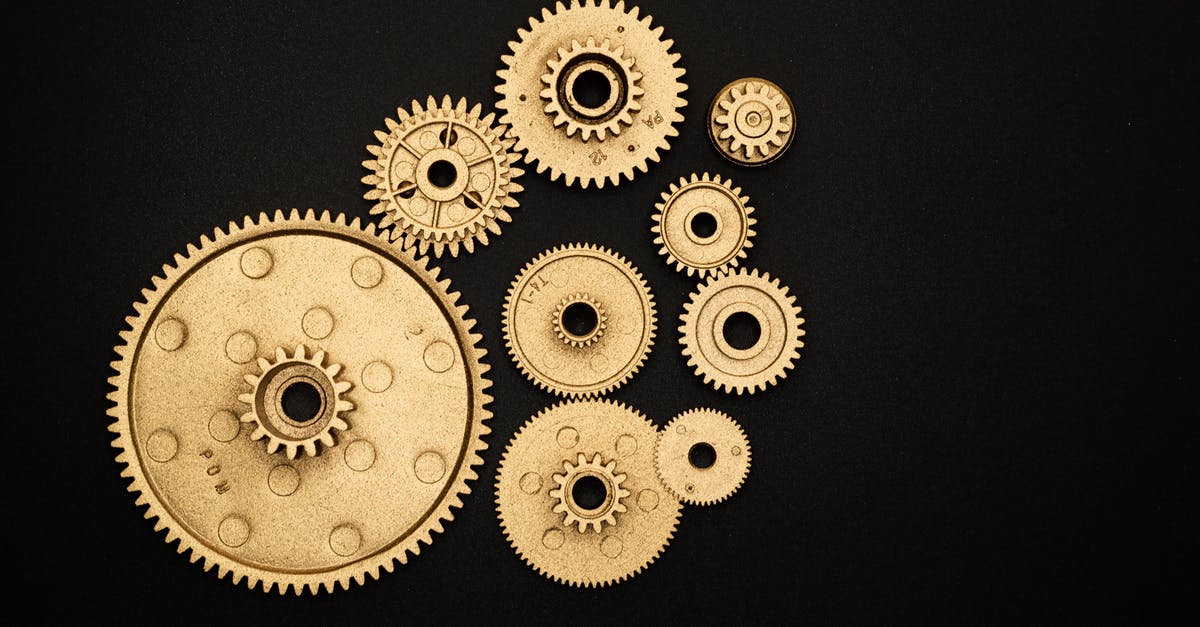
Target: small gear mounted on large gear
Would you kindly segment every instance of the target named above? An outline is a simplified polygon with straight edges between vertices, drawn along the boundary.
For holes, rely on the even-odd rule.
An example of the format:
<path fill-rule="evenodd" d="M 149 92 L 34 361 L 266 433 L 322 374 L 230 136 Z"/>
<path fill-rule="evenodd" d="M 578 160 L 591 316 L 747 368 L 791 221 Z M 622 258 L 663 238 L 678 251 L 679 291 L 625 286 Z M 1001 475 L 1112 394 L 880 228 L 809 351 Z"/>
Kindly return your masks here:
<path fill-rule="evenodd" d="M 684 70 L 676 65 L 681 55 L 669 52 L 674 42 L 662 39 L 663 27 L 653 27 L 650 16 L 640 17 L 637 6 L 626 11 L 624 2 L 573 0 L 568 7 L 559 1 L 553 11 L 543 8 L 540 19 L 530 18 L 529 28 L 518 29 L 518 40 L 509 42 L 510 54 L 503 55 L 497 92 L 502 96 L 496 107 L 505 111 L 500 120 L 509 126 L 527 163 L 536 163 L 539 174 L 549 169 L 552 181 L 563 177 L 568 187 L 578 181 L 582 187 L 613 185 L 647 171 L 649 161 L 659 162 L 660 152 L 670 149 L 669 139 L 678 135 L 674 125 L 683 121 Z"/>
<path fill-rule="evenodd" d="M 654 213 L 651 231 L 655 234 L 654 243 L 660 246 L 659 253 L 680 271 L 685 271 L 690 276 L 696 274 L 701 277 L 734 267 L 746 256 L 746 249 L 752 247 L 753 227 L 756 221 L 750 214 L 754 211 L 740 187 L 735 187 L 731 180 L 705 172 L 701 175 L 692 174 L 690 179 L 682 178 L 663 193 Z"/>
<path fill-rule="evenodd" d="M 678 415 L 664 427 L 659 437 L 656 452 L 656 467 L 664 486 L 684 503 L 695 505 L 709 505 L 726 500 L 741 487 L 749 471 L 751 458 L 749 442 L 740 425 L 726 414 L 712 409 L 694 409 Z"/>
<path fill-rule="evenodd" d="M 791 146 L 796 130 L 792 101 L 777 84 L 762 78 L 743 78 L 730 83 L 720 90 L 710 105 L 708 130 L 710 139 L 722 156 L 735 163 L 745 166 L 762 166 L 777 159 Z"/>
<path fill-rule="evenodd" d="M 653 464 L 658 430 L 645 416 L 627 406 L 607 400 L 568 401 L 546 409 L 527 421 L 514 435 L 501 459 L 496 482 L 497 508 L 502 529 L 518 555 L 534 569 L 553 580 L 573 586 L 598 587 L 620 582 L 642 571 L 659 556 L 671 540 L 681 512 L 681 503 L 660 483 Z"/>
<path fill-rule="evenodd" d="M 154 526 L 194 562 L 253 589 L 319 593 L 365 581 L 406 562 L 453 518 L 482 460 L 490 384 L 474 324 L 437 269 L 358 220 L 294 211 L 231 223 L 175 257 L 136 304 L 116 349 L 109 414 L 122 475 Z"/>
<path fill-rule="evenodd" d="M 439 104 L 431 95 L 424 106 L 414 99 L 410 112 L 401 107 L 397 109 L 398 120 L 384 119 L 388 130 L 374 132 L 380 144 L 366 146 L 374 158 L 362 163 L 370 173 L 361 180 L 372 187 L 364 196 L 376 202 L 370 212 L 381 216 L 381 227 L 392 227 L 392 239 L 404 240 L 404 245 L 418 245 L 421 255 L 430 250 L 439 258 L 446 250 L 456 257 L 461 246 L 470 254 L 476 246 L 489 244 L 489 234 L 500 235 L 500 222 L 512 221 L 507 210 L 520 206 L 513 195 L 524 189 L 516 180 L 524 171 L 514 165 L 520 157 L 512 151 L 514 140 L 505 137 L 506 127 L 494 124 L 494 113 L 481 118 L 482 106 L 469 107 L 465 98 L 454 103 L 445 95 Z"/>
<path fill-rule="evenodd" d="M 799 350 L 804 346 L 801 309 L 779 280 L 757 270 L 740 269 L 733 273 L 718 273 L 693 292 L 680 319 L 682 353 L 699 376 L 716 389 L 739 394 L 765 390 L 787 374 L 799 357 Z M 735 339 L 733 334 L 739 327 L 758 331 Z"/>
<path fill-rule="evenodd" d="M 654 298 L 640 272 L 621 256 L 605 248 L 584 244 L 574 244 L 546 251 L 527 264 L 514 280 L 506 297 L 503 316 L 506 345 L 517 366 L 537 385 L 559 395 L 575 397 L 601 395 L 621 385 L 637 372 L 653 345 L 656 323 Z"/>

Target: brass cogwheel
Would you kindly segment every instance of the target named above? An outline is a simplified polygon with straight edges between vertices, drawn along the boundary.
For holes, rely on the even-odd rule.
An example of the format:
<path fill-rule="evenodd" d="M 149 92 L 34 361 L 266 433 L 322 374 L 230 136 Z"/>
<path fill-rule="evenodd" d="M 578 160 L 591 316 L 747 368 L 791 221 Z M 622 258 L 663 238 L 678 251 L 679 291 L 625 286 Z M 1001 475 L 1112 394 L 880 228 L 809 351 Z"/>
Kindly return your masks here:
<path fill-rule="evenodd" d="M 710 140 L 723 157 L 744 167 L 765 165 L 777 159 L 790 147 L 795 135 L 794 108 L 786 93 L 776 84 L 761 78 L 743 78 L 730 83 L 720 90 L 711 103 L 708 114 L 708 129 Z"/>
<path fill-rule="evenodd" d="M 662 201 L 655 205 L 654 224 L 651 229 L 655 235 L 654 243 L 660 245 L 660 253 L 680 271 L 686 271 L 689 276 L 697 274 L 701 277 L 736 266 L 752 245 L 751 239 L 755 234 L 753 227 L 756 221 L 750 214 L 755 210 L 749 205 L 749 198 L 728 179 L 722 180 L 720 175 L 711 176 L 706 172 L 701 175 L 692 174 L 690 179 L 682 178 L 661 195 Z"/>
<path fill-rule="evenodd" d="M 111 429 L 122 470 L 148 519 L 194 561 L 253 588 L 319 592 L 377 577 L 420 551 L 461 505 L 485 445 L 489 381 L 474 324 L 438 272 L 367 225 L 296 210 L 233 223 L 175 257 L 136 304 L 116 353 Z"/>
<path fill-rule="evenodd" d="M 649 161 L 659 162 L 660 152 L 670 149 L 669 138 L 679 135 L 673 124 L 683 121 L 684 70 L 676 65 L 681 55 L 669 52 L 674 42 L 662 39 L 663 27 L 652 28 L 650 16 L 640 17 L 637 6 L 626 12 L 624 2 L 572 0 L 569 7 L 558 1 L 553 12 L 543 8 L 540 19 L 531 18 L 529 28 L 518 29 L 518 40 L 509 42 L 510 54 L 503 55 L 497 107 L 505 111 L 500 120 L 509 126 L 527 163 L 536 163 L 539 174 L 549 169 L 552 181 L 564 176 L 566 184 L 603 187 L 607 181 L 618 186 L 622 176 L 632 181 L 636 170 L 647 172 Z"/>
<path fill-rule="evenodd" d="M 788 294 L 788 289 L 765 273 L 741 269 L 731 273 L 720 273 L 710 278 L 692 294 L 681 317 L 681 351 L 698 375 L 715 388 L 740 394 L 765 389 L 787 375 L 803 346 L 801 308 L 795 305 L 795 297 Z M 742 324 L 758 330 L 757 338 L 745 345 L 736 345 L 728 339 L 731 328 Z"/>
<path fill-rule="evenodd" d="M 751 458 L 749 442 L 739 424 L 724 413 L 710 409 L 694 409 L 676 416 L 660 433 L 656 450 L 656 467 L 663 485 L 686 504 L 709 505 L 725 500 L 739 489 L 749 471 Z"/>
<path fill-rule="evenodd" d="M 509 443 L 498 469 L 496 498 L 501 527 L 519 556 L 538 572 L 561 583 L 584 587 L 599 587 L 619 582 L 640 572 L 658 557 L 672 538 L 681 510 L 681 503 L 662 486 L 654 470 L 654 453 L 658 431 L 642 414 L 622 404 L 606 400 L 569 401 L 546 409 L 523 424 Z"/>
<path fill-rule="evenodd" d="M 504 334 L 509 352 L 522 372 L 542 388 L 560 395 L 575 397 L 601 395 L 621 385 L 640 369 L 653 343 L 656 325 L 655 303 L 648 286 L 637 269 L 622 257 L 605 248 L 582 244 L 574 244 L 546 251 L 527 264 L 514 280 L 507 294 L 504 311 Z"/>
<path fill-rule="evenodd" d="M 469 108 L 465 98 L 453 103 L 449 96 L 444 96 L 440 104 L 430 95 L 424 107 L 414 99 L 410 112 L 401 107 L 397 109 L 398 120 L 384 119 L 388 130 L 375 132 L 380 145 L 368 145 L 367 149 L 375 158 L 362 163 L 371 172 L 361 180 L 372 187 L 364 196 L 377 202 L 370 213 L 381 215 L 381 227 L 393 226 L 392 239 L 403 239 L 405 245 L 417 244 L 422 255 L 430 249 L 439 258 L 447 248 L 452 256 L 457 256 L 460 246 L 472 253 L 476 244 L 487 245 L 490 233 L 500 235 L 500 222 L 511 222 L 508 210 L 519 206 L 513 195 L 524 188 L 513 180 L 522 175 L 524 170 L 515 166 L 519 156 L 512 152 L 513 140 L 505 137 L 505 127 L 494 125 L 494 113 L 481 118 L 481 105 Z"/>

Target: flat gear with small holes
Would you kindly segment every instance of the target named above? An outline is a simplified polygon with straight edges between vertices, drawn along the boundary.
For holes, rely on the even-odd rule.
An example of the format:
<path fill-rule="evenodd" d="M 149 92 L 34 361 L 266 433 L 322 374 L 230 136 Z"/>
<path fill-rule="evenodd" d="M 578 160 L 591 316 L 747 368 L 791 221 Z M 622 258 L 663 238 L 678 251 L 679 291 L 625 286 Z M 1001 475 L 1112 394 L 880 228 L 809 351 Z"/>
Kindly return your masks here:
<path fill-rule="evenodd" d="M 768 164 L 779 158 L 790 147 L 795 135 L 796 127 L 792 102 L 785 92 L 776 84 L 762 78 L 745 78 L 728 83 L 713 99 L 708 112 L 708 130 L 710 139 L 721 155 L 734 163 L 745 166 L 759 166 Z"/>
<path fill-rule="evenodd" d="M 490 384 L 473 321 L 437 270 L 359 220 L 292 210 L 233 223 L 190 246 L 155 276 L 120 335 L 109 413 L 123 476 L 153 525 L 194 562 L 253 589 L 319 593 L 363 583 L 408 560 L 451 520 L 482 460 Z"/>
<path fill-rule="evenodd" d="M 497 476 L 496 500 L 501 527 L 517 554 L 534 569 L 553 580 L 573 586 L 598 587 L 620 582 L 642 571 L 660 555 L 673 536 L 681 511 L 681 503 L 660 483 L 653 465 L 658 430 L 644 415 L 622 404 L 606 400 L 569 401 L 546 409 L 527 421 L 513 436 L 501 460 Z M 577 489 L 583 482 L 591 482 L 599 493 L 588 495 Z"/>
<path fill-rule="evenodd" d="M 374 158 L 362 163 L 370 173 L 361 180 L 372 187 L 364 196 L 376 202 L 370 213 L 380 215 L 381 227 L 392 227 L 392 237 L 409 245 L 417 245 L 422 255 L 431 250 L 438 258 L 446 251 L 456 257 L 461 247 L 469 253 L 478 245 L 489 244 L 489 234 L 500 235 L 500 222 L 511 222 L 508 210 L 520 206 L 513 195 L 524 189 L 516 180 L 524 171 L 514 165 L 519 158 L 512 150 L 513 140 L 505 137 L 506 127 L 494 124 L 494 113 L 481 118 L 482 108 L 479 104 L 469 108 L 465 98 L 454 103 L 445 95 L 439 104 L 431 95 L 424 106 L 414 100 L 409 111 L 397 108 L 397 120 L 385 118 L 387 130 L 374 132 L 380 144 L 366 146 Z"/>
<path fill-rule="evenodd" d="M 692 174 L 690 178 L 681 178 L 661 195 L 661 202 L 656 203 L 652 229 L 655 236 L 653 242 L 660 246 L 659 253 L 680 271 L 702 277 L 737 266 L 740 259 L 746 258 L 746 249 L 752 247 L 753 228 L 756 222 L 747 196 L 728 179 L 705 172 L 701 175 Z"/>
<path fill-rule="evenodd" d="M 640 272 L 621 256 L 605 248 L 584 244 L 573 244 L 546 251 L 527 264 L 514 280 L 506 297 L 503 316 L 506 345 L 518 367 L 541 388 L 563 396 L 578 397 L 601 395 L 621 385 L 636 373 L 648 355 L 655 337 L 656 317 L 654 299 Z"/>
<path fill-rule="evenodd" d="M 712 409 L 692 409 L 673 418 L 660 433 L 656 450 L 656 467 L 663 485 L 684 503 L 695 505 L 710 505 L 726 500 L 740 488 L 749 472 L 751 458 L 749 441 L 740 425 L 726 414 Z M 693 462 L 694 450 L 703 446 L 713 454 L 707 465 L 698 465 Z"/>
<path fill-rule="evenodd" d="M 702 284 L 685 305 L 680 327 L 682 352 L 695 372 L 716 389 L 741 394 L 765 390 L 787 374 L 799 357 L 799 350 L 804 346 L 801 311 L 788 291 L 778 280 L 756 270 L 739 269 L 735 272 L 717 274 Z M 734 316 L 751 319 L 760 332 L 752 346 L 736 347 L 726 337 L 727 324 Z"/>
<path fill-rule="evenodd" d="M 636 171 L 647 172 L 649 161 L 659 162 L 660 152 L 670 149 L 669 139 L 678 135 L 674 125 L 683 121 L 684 70 L 676 65 L 681 55 L 669 52 L 674 42 L 662 39 L 663 27 L 653 27 L 650 16 L 640 16 L 637 6 L 626 11 L 624 2 L 573 0 L 568 7 L 558 1 L 554 11 L 543 8 L 540 19 L 530 18 L 528 28 L 518 29 L 518 40 L 509 42 L 510 54 L 503 55 L 497 107 L 505 112 L 500 120 L 509 126 L 527 163 L 535 163 L 539 173 L 549 170 L 552 181 L 564 177 L 566 185 L 618 185 L 623 178 L 633 180 Z"/>

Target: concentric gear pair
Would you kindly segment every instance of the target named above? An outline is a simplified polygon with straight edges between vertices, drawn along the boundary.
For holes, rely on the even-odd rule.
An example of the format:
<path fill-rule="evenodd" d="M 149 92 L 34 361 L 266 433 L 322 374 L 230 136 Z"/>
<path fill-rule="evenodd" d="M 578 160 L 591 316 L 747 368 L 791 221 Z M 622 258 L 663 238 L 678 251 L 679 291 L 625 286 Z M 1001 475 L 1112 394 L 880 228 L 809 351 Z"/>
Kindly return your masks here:
<path fill-rule="evenodd" d="M 319 592 L 363 582 L 406 561 L 451 519 L 482 461 L 490 384 L 472 319 L 436 270 L 368 225 L 310 211 L 246 219 L 187 247 L 153 282 L 120 334 L 110 411 L 118 461 L 148 519 L 194 561 L 253 588 Z"/>
<path fill-rule="evenodd" d="M 397 120 L 386 118 L 387 132 L 375 131 L 379 144 L 366 147 L 375 158 L 362 163 L 371 172 L 361 180 L 372 187 L 364 196 L 377 202 L 370 212 L 381 216 L 381 227 L 393 227 L 392 238 L 417 247 L 422 255 L 431 250 L 438 258 L 447 250 L 456 257 L 461 246 L 470 254 L 476 245 L 488 245 L 490 233 L 500 235 L 499 223 L 512 221 L 508 210 L 520 206 L 513 195 L 524 188 L 515 181 L 524 171 L 514 165 L 519 157 L 512 150 L 514 140 L 505 137 L 506 127 L 494 125 L 494 113 L 481 118 L 481 105 L 469 108 L 465 98 L 453 103 L 449 96 L 444 96 L 439 104 L 431 95 L 423 106 L 414 99 L 411 112 L 397 108 Z"/>
<path fill-rule="evenodd" d="M 652 28 L 650 16 L 640 17 L 637 6 L 626 12 L 624 2 L 572 0 L 569 7 L 558 1 L 553 12 L 543 8 L 540 19 L 530 18 L 528 29 L 519 29 L 517 41 L 508 42 L 511 53 L 501 56 L 505 67 L 498 72 L 501 81 L 495 90 L 502 96 L 496 107 L 505 111 L 501 120 L 510 126 L 527 163 L 536 163 L 539 174 L 549 169 L 552 181 L 564 177 L 567 185 L 616 184 L 648 170 L 648 161 L 660 161 L 659 151 L 669 149 L 669 138 L 679 135 L 673 125 L 682 121 L 684 70 L 676 65 L 681 55 L 669 52 L 674 42 L 662 39 L 663 28 Z"/>
<path fill-rule="evenodd" d="M 710 105 L 708 116 L 708 130 L 710 139 L 722 156 L 737 164 L 745 166 L 759 166 L 768 164 L 779 158 L 790 147 L 796 131 L 793 105 L 786 93 L 776 84 L 762 78 L 744 78 L 732 82 L 721 89 Z"/>

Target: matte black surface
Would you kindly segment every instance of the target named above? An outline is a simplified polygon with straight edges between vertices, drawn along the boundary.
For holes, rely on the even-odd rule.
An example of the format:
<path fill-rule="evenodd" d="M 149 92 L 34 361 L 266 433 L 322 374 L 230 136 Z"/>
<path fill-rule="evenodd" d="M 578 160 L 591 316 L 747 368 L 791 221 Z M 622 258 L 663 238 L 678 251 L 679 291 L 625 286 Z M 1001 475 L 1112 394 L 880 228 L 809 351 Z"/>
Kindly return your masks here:
<path fill-rule="evenodd" d="M 42 8 L 32 16 L 5 11 L 14 49 L 9 84 L 10 165 L 20 194 L 8 247 L 9 306 L 28 319 L 9 358 L 9 447 L 18 451 L 9 481 L 33 493 L 5 504 L 15 574 L 62 604 L 9 603 L 48 620 L 81 608 L 97 623 L 233 623 L 650 621 L 848 623 L 1046 624 L 1089 617 L 1137 623 L 1185 605 L 1196 589 L 1195 518 L 1184 505 L 1195 497 L 1196 408 L 1195 315 L 1182 301 L 1196 295 L 1195 180 L 1185 170 L 1181 113 L 1195 58 L 1179 44 L 1189 22 L 1169 9 L 1128 13 L 1045 3 L 1026 11 L 954 2 L 938 7 L 861 3 L 643 4 L 683 55 L 690 105 L 672 148 L 645 176 L 604 191 L 569 189 L 529 170 L 514 222 L 481 253 L 439 262 L 481 324 L 495 380 L 492 429 L 483 476 L 448 530 L 398 572 L 347 592 L 297 600 L 234 587 L 177 555 L 135 507 L 113 460 L 104 395 L 118 329 L 151 275 L 198 236 L 249 213 L 292 206 L 326 208 L 365 218 L 363 149 L 397 104 L 443 92 L 492 105 L 500 53 L 539 2 L 382 2 L 320 7 L 289 3 L 204 3 Z M 659 304 L 660 337 L 644 370 L 613 396 L 662 422 L 699 404 L 738 416 L 751 438 L 755 462 L 744 490 L 720 507 L 686 509 L 674 542 L 648 571 L 613 589 L 578 591 L 548 582 L 516 558 L 499 530 L 492 500 L 499 453 L 521 421 L 556 400 L 527 383 L 505 353 L 499 322 L 502 299 L 516 271 L 537 252 L 570 240 L 617 248 L 647 276 Z M 730 176 L 748 192 L 761 222 L 747 265 L 783 278 L 806 310 L 808 337 L 798 368 L 769 392 L 741 398 L 709 390 L 683 365 L 675 321 L 695 282 L 667 267 L 650 242 L 652 202 L 678 176 L 708 170 Z M 704 113 L 718 87 L 746 75 L 762 75 L 784 86 L 798 110 L 799 137 L 785 158 L 761 170 L 723 162 L 707 142 Z"/>

